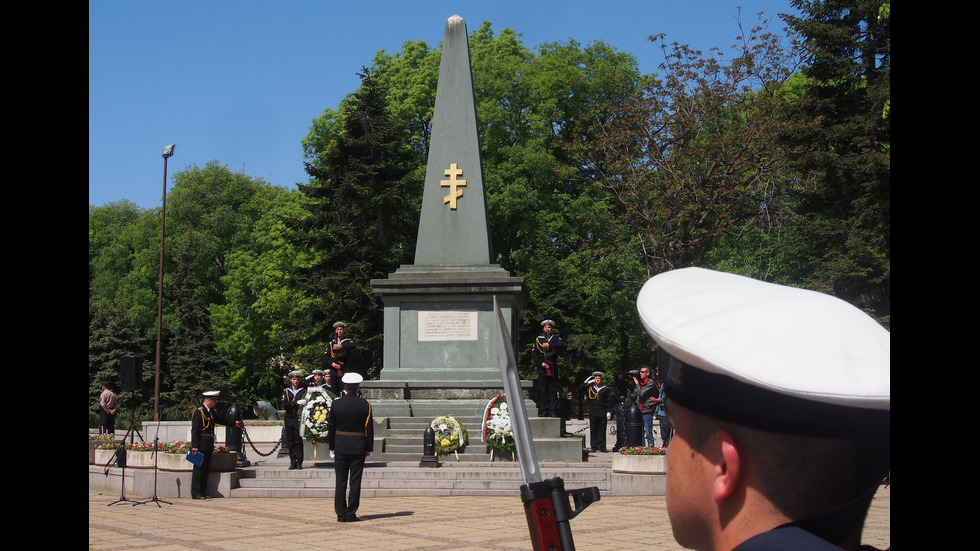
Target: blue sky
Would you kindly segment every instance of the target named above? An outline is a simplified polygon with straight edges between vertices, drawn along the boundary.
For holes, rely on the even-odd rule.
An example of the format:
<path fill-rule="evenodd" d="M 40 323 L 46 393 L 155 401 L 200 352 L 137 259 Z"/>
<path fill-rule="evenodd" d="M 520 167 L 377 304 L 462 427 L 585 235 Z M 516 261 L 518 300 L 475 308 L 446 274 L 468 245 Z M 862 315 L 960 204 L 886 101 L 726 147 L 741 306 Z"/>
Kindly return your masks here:
<path fill-rule="evenodd" d="M 777 15 L 793 11 L 788 0 L 524 0 L 466 1 L 420 0 L 285 0 L 175 0 L 167 2 L 89 0 L 89 204 L 99 206 L 125 198 L 146 209 L 160 207 L 163 189 L 163 147 L 174 142 L 176 149 L 167 166 L 168 191 L 175 172 L 212 161 L 274 185 L 293 188 L 297 182 L 306 182 L 301 143 L 315 118 L 358 87 L 357 72 L 381 49 L 394 55 L 407 40 L 422 40 L 435 49 L 442 40 L 445 20 L 456 13 L 465 19 L 470 32 L 489 19 L 496 36 L 507 27 L 521 34 L 523 44 L 534 51 L 540 43 L 573 39 L 584 46 L 599 39 L 637 57 L 642 73 L 654 72 L 661 60 L 660 52 L 646 37 L 665 32 L 667 41 L 685 43 L 704 51 L 716 46 L 727 51 L 739 34 L 736 19 L 738 5 L 747 31 L 760 11 L 773 20 L 769 30 L 781 33 L 786 24 Z"/>

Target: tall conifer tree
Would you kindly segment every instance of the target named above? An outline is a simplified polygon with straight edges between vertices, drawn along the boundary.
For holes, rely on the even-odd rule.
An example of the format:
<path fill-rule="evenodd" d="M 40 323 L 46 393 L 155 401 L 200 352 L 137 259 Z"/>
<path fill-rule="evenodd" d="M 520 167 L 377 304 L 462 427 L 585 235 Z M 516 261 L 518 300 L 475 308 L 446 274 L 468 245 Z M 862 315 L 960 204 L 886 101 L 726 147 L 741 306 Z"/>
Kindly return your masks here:
<path fill-rule="evenodd" d="M 879 0 L 793 0 L 792 5 L 802 13 L 803 17 L 785 17 L 790 26 L 802 36 L 807 80 L 803 97 L 790 105 L 790 121 L 782 138 L 789 147 L 793 168 L 803 176 L 796 195 L 799 202 L 792 226 L 794 234 L 789 251 L 797 268 L 790 278 L 816 290 L 831 293 L 866 310 L 887 325 L 890 309 L 890 3 Z"/>
<path fill-rule="evenodd" d="M 227 390 L 226 378 L 231 367 L 230 362 L 217 352 L 210 324 L 210 316 L 201 297 L 198 280 L 192 266 L 192 251 L 193 238 L 189 236 L 179 255 L 173 300 L 174 308 L 179 325 L 172 335 L 166 347 L 166 357 L 162 362 L 168 376 L 169 391 L 161 391 L 161 413 L 165 406 L 176 406 L 180 410 L 187 410 L 187 419 L 191 418 L 190 411 L 200 400 L 201 392 L 209 390 Z"/>
<path fill-rule="evenodd" d="M 306 293 L 311 302 L 289 319 L 298 342 L 308 345 L 304 357 L 298 359 L 307 369 L 320 368 L 323 346 L 333 338 L 333 322 L 341 320 L 348 324 L 348 334 L 358 342 L 357 369 L 370 378 L 381 369 L 383 338 L 383 305 L 371 290 L 370 278 L 382 278 L 413 259 L 421 198 L 421 181 L 411 177 L 412 157 L 406 128 L 388 114 L 386 86 L 365 67 L 360 88 L 344 102 L 342 127 L 333 146 L 314 162 L 308 162 L 305 168 L 313 179 L 309 184 L 297 186 L 307 199 L 304 206 L 309 215 L 300 220 L 290 221 L 296 243 L 313 248 L 320 255 L 311 265 L 296 267 L 290 284 Z"/>

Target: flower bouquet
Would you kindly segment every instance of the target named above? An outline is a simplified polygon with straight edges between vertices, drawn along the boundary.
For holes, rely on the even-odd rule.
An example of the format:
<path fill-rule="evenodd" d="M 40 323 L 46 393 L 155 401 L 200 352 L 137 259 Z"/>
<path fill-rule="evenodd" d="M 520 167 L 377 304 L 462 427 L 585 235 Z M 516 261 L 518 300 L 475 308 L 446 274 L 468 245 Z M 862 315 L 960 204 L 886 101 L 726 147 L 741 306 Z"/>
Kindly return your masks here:
<path fill-rule="evenodd" d="M 329 412 L 334 396 L 330 392 L 320 389 L 317 391 L 311 392 L 312 396 L 307 398 L 307 402 L 302 411 L 301 420 L 304 427 L 302 431 L 305 438 L 314 444 L 327 441 L 327 420 Z"/>
<path fill-rule="evenodd" d="M 509 408 L 504 395 L 499 394 L 490 401 L 486 407 L 483 419 L 483 428 L 481 436 L 481 440 L 487 443 L 491 448 L 491 462 L 495 451 L 510 452 L 512 457 L 516 447 L 514 440 Z"/>
<path fill-rule="evenodd" d="M 442 416 L 433 420 L 430 424 L 435 433 L 435 447 L 437 454 L 446 454 L 452 451 L 456 456 L 459 461 L 458 450 L 466 445 L 468 433 L 464 426 L 451 416 Z"/>

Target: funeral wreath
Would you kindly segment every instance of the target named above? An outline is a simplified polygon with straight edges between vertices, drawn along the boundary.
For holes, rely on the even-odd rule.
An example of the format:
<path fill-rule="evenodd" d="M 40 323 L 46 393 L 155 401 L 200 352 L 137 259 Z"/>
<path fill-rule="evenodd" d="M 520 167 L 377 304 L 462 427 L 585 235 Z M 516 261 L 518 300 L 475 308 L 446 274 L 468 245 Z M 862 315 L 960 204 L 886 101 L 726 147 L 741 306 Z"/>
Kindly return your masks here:
<path fill-rule="evenodd" d="M 438 454 L 444 454 L 456 451 L 465 445 L 467 441 L 467 432 L 464 426 L 451 416 L 441 416 L 433 420 L 430 425 L 435 434 L 435 449 Z"/>

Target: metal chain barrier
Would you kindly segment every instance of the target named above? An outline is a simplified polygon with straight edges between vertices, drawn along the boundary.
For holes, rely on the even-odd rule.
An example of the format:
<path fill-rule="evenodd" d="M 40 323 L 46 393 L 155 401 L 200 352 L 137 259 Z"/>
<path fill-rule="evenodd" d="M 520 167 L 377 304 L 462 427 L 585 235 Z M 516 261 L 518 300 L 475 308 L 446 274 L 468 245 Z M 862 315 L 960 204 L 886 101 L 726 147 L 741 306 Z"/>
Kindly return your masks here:
<path fill-rule="evenodd" d="M 249 436 L 243 423 L 242 429 L 243 435 L 252 449 L 259 455 L 265 457 L 271 455 L 276 452 L 282 443 L 282 438 L 277 442 L 275 446 L 271 451 L 267 453 L 263 453 L 258 450 L 254 445 Z"/>

